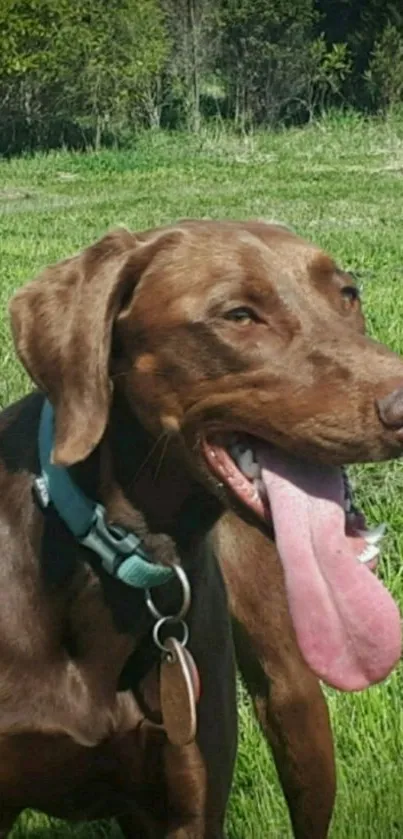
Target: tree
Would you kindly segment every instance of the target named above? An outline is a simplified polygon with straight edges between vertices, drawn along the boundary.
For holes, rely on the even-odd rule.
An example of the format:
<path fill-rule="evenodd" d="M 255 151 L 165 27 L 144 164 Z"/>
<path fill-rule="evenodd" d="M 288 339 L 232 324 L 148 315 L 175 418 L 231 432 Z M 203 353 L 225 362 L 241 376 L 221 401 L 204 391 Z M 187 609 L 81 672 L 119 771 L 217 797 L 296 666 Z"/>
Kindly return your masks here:
<path fill-rule="evenodd" d="M 300 75 L 301 61 L 308 47 L 315 15 L 313 0 L 222 0 L 223 39 L 223 64 L 230 109 L 237 125 L 244 129 L 248 123 L 255 120 L 268 124 L 274 124 L 286 110 L 288 105 L 300 98 Z"/>
<path fill-rule="evenodd" d="M 400 29 L 388 21 L 380 37 L 376 41 L 370 59 L 368 69 L 365 74 L 367 85 L 377 107 L 382 110 L 403 102 L 403 27 Z"/>
<path fill-rule="evenodd" d="M 0 0 L 0 103 L 2 123 L 11 126 L 7 137 L 16 143 L 16 132 L 25 135 L 25 145 L 50 145 L 56 129 L 58 144 L 73 130 L 98 148 L 107 135 L 118 131 L 125 125 L 133 125 L 134 119 L 145 119 L 149 87 L 165 63 L 169 47 L 161 8 L 157 0 L 83 0 L 79 4 L 66 0 Z"/>
<path fill-rule="evenodd" d="M 165 15 L 166 24 L 171 37 L 172 49 L 166 69 L 164 84 L 166 93 L 173 95 L 182 107 L 185 122 L 189 129 L 196 132 L 200 129 L 201 115 L 201 100 L 205 83 L 218 61 L 220 38 L 220 3 L 216 0 L 162 0 L 162 5 Z"/>
<path fill-rule="evenodd" d="M 368 83 L 367 72 L 376 45 L 379 53 L 379 40 L 388 24 L 395 26 L 401 33 L 402 29 L 403 8 L 400 0 L 334 0 L 316 0 L 316 5 L 319 13 L 317 35 L 324 31 L 326 42 L 330 49 L 334 42 L 346 44 L 351 64 L 351 72 L 346 78 L 343 88 L 345 99 L 352 106 L 368 109 L 376 100 L 374 85 Z"/>

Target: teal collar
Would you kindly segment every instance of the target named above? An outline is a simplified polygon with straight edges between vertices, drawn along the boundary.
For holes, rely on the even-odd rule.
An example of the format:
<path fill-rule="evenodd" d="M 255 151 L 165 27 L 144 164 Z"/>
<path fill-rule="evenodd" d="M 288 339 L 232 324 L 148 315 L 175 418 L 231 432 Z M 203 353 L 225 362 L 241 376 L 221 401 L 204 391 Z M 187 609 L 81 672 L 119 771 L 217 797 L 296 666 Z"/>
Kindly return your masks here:
<path fill-rule="evenodd" d="M 35 493 L 43 510 L 51 504 L 79 543 L 97 554 L 101 561 L 103 567 L 110 575 L 135 588 L 148 589 L 168 582 L 173 576 L 173 569 L 149 562 L 139 537 L 119 526 L 107 524 L 105 507 L 88 498 L 73 481 L 68 469 L 51 464 L 50 458 L 53 446 L 54 428 L 54 418 L 53 409 L 49 401 L 45 400 L 41 415 L 39 431 L 39 454 L 41 474 L 34 482 Z"/>

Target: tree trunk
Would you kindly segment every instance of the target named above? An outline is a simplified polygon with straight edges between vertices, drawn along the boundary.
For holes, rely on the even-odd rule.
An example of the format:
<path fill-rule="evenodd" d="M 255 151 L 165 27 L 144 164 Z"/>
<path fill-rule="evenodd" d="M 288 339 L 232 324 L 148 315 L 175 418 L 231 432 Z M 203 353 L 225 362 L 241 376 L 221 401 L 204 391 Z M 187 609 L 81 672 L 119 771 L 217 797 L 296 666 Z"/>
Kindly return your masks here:
<path fill-rule="evenodd" d="M 96 121 L 95 140 L 94 144 L 95 148 L 95 151 L 99 151 L 101 147 L 102 137 L 102 119 L 101 117 L 98 113 L 96 116 Z"/>
<path fill-rule="evenodd" d="M 200 131 L 200 66 L 199 55 L 200 47 L 199 43 L 200 33 L 200 21 L 198 18 L 196 9 L 198 0 L 188 0 L 188 15 L 190 38 L 191 66 L 192 86 L 192 130 L 197 133 Z"/>

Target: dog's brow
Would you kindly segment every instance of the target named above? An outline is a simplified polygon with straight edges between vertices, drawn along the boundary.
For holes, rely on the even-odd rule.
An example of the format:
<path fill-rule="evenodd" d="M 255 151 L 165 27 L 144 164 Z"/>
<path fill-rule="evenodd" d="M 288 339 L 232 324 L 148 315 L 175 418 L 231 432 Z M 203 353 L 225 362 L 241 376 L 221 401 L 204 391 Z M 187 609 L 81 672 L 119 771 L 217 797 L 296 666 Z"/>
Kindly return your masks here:
<path fill-rule="evenodd" d="M 311 263 L 311 269 L 323 275 L 331 275 L 339 271 L 335 263 L 327 254 L 318 252 L 320 253 L 316 253 Z"/>

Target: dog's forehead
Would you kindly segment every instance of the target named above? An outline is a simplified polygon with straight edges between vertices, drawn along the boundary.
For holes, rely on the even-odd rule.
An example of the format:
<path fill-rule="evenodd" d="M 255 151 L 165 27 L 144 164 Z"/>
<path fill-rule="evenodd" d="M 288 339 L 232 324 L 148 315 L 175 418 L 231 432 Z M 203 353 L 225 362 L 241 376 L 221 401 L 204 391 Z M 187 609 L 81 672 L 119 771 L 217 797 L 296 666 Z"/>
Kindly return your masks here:
<path fill-rule="evenodd" d="M 184 235 L 177 239 L 172 248 L 159 255 L 151 268 L 155 284 L 169 282 L 170 277 L 175 278 L 173 291 L 180 295 L 189 291 L 202 293 L 216 284 L 243 282 L 277 283 L 284 279 L 308 277 L 310 270 L 310 265 L 317 261 L 321 253 L 317 248 L 284 228 L 274 225 L 259 223 L 242 224 L 238 223 L 207 223 L 193 226 L 185 224 L 182 228 Z"/>
<path fill-rule="evenodd" d="M 156 254 L 140 284 L 136 298 L 136 313 L 142 311 L 149 325 L 162 319 L 175 323 L 203 318 L 213 306 L 233 301 L 240 302 L 246 299 L 264 302 L 265 298 L 274 293 L 291 307 L 301 302 L 301 296 L 311 283 L 312 266 L 319 265 L 322 256 L 326 263 L 326 271 L 332 270 L 333 263 L 316 247 L 282 227 L 260 223 L 187 223 L 178 226 L 182 233 Z"/>

